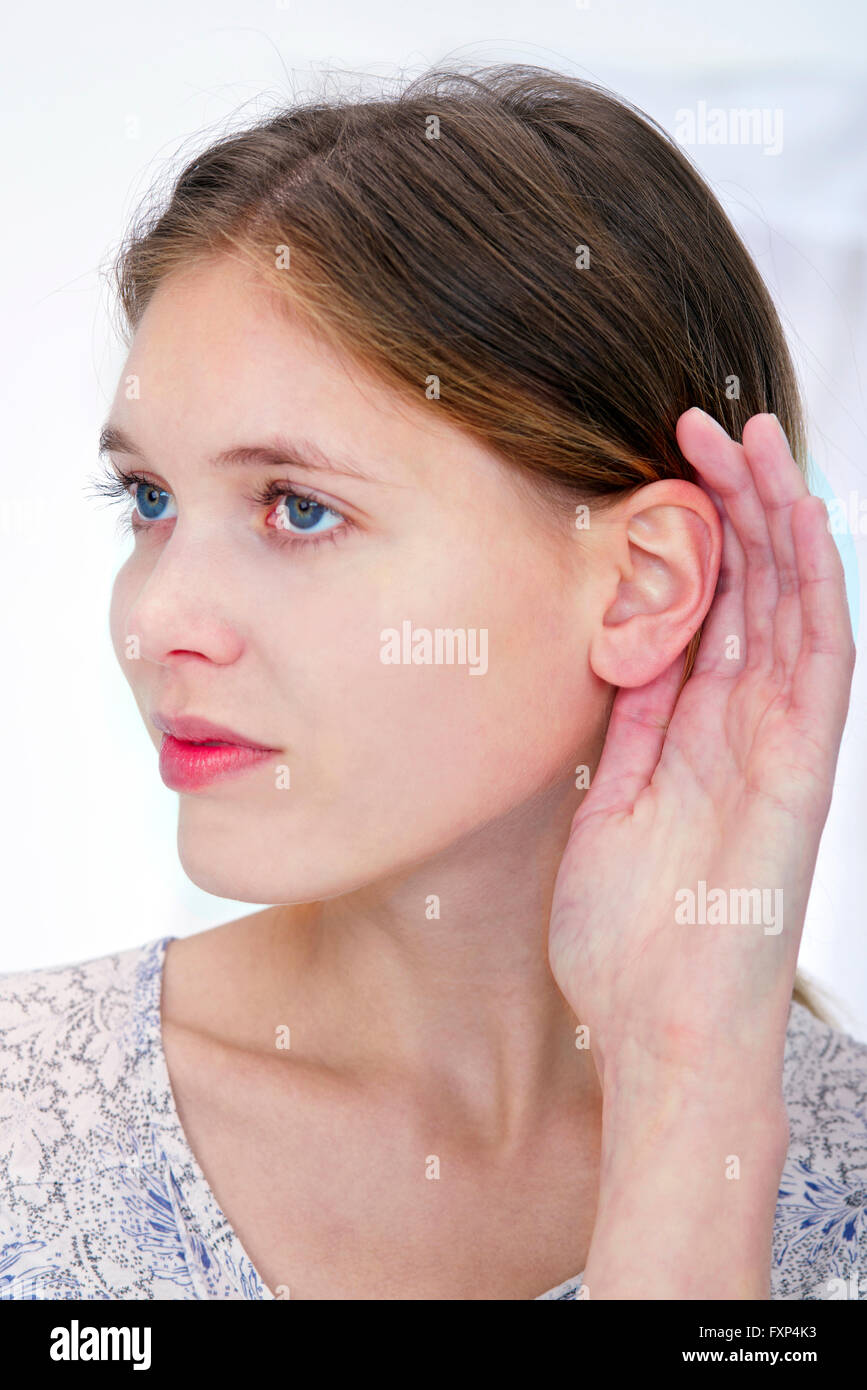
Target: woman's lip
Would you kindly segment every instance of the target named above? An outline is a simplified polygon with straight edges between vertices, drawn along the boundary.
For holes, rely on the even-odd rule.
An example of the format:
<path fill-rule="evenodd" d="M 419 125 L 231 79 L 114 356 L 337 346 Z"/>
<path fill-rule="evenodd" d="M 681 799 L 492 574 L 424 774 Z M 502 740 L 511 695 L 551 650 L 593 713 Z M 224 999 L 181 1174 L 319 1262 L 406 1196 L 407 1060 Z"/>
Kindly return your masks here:
<path fill-rule="evenodd" d="M 239 775 L 257 764 L 272 758 L 277 750 L 224 743 L 209 745 L 179 739 L 166 732 L 161 745 L 159 756 L 160 775 L 167 786 L 176 791 L 194 791 L 217 780 Z"/>
<path fill-rule="evenodd" d="M 182 715 L 171 717 L 156 711 L 151 716 L 152 723 L 161 731 L 179 741 L 197 743 L 216 742 L 269 751 L 276 751 L 268 746 L 260 744 L 229 728 L 199 717 Z"/>

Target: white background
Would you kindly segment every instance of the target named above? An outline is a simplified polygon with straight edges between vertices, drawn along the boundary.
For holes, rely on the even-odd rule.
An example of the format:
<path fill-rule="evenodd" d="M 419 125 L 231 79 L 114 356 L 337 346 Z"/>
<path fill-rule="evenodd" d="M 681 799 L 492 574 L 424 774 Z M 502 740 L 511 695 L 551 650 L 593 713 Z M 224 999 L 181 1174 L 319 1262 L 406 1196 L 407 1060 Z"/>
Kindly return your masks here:
<path fill-rule="evenodd" d="M 155 180 L 213 136 L 318 87 L 327 70 L 395 80 L 436 63 L 532 62 L 588 77 L 629 98 L 674 132 L 679 109 L 757 107 L 783 111 L 783 150 L 770 156 L 758 145 L 697 145 L 687 148 L 741 230 L 776 298 L 795 353 L 809 407 L 814 490 L 865 499 L 865 226 L 867 9 L 857 0 L 696 5 L 685 0 L 472 5 L 448 0 L 410 7 L 398 0 L 310 5 L 172 0 L 128 8 L 105 2 L 69 7 L 52 0 L 13 17 L 2 63 L 5 252 L 0 260 L 2 302 L 3 462 L 0 529 L 4 630 L 0 717 L 4 735 L 3 802 L 4 903 L 0 971 L 83 959 L 168 934 L 184 935 L 257 909 L 205 895 L 186 880 L 175 855 L 176 796 L 159 781 L 155 755 L 109 643 L 107 615 L 111 582 L 129 544 L 116 538 L 114 513 L 86 498 L 100 429 L 123 361 L 101 272 L 138 201 Z M 867 975 L 865 809 L 867 663 L 862 653 L 808 913 L 800 965 L 833 992 L 839 1026 L 867 1041 Z M 859 646 L 866 536 L 840 537 Z"/>

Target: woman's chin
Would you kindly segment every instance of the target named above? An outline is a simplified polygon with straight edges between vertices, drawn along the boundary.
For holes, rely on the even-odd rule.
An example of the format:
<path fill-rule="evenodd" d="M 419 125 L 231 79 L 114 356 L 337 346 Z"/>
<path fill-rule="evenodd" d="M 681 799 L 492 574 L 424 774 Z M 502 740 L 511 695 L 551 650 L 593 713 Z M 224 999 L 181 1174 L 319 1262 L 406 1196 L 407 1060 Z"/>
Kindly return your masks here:
<path fill-rule="evenodd" d="M 291 852 L 282 856 L 279 865 L 274 862 L 257 863 L 254 853 L 239 846 L 216 848 L 213 844 L 193 843 L 193 838 L 178 837 L 178 853 L 181 866 L 188 879 L 204 892 L 223 899 L 252 904 L 271 905 L 275 904 L 290 905 L 321 901 L 352 891 L 370 882 L 370 874 L 360 870 L 355 874 L 348 874 L 346 866 L 316 862 L 309 854 L 299 853 L 297 865 L 293 864 Z"/>

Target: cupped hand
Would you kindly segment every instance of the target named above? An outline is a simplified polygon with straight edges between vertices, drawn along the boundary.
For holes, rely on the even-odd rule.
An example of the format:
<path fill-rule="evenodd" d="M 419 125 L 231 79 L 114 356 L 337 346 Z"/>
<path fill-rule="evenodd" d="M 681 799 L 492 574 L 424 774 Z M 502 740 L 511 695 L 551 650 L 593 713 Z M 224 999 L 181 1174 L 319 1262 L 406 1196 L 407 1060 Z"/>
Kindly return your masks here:
<path fill-rule="evenodd" d="M 752 416 L 739 444 L 699 409 L 680 416 L 676 440 L 721 516 L 724 543 L 719 579 L 692 675 L 679 692 L 683 653 L 650 684 L 617 691 L 601 759 L 572 827 L 555 885 L 548 944 L 549 963 L 557 983 L 583 1025 L 601 1078 L 612 1060 L 694 1069 L 699 1074 L 736 1057 L 743 1072 L 781 1071 L 787 1019 L 810 885 L 828 808 L 848 704 L 855 654 L 841 564 L 821 499 L 811 496 L 774 415 Z M 687 920 L 691 892 L 698 921 Z"/>

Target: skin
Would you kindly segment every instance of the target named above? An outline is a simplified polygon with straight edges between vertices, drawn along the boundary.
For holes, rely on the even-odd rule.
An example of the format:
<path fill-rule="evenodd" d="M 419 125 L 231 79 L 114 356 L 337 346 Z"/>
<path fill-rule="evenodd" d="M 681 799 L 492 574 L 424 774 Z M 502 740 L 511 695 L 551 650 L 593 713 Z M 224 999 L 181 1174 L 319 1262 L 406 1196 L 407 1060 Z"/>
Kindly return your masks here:
<path fill-rule="evenodd" d="M 618 964 L 646 942 L 636 918 L 656 924 L 654 981 L 662 979 L 672 900 L 624 799 L 583 820 L 575 767 L 597 768 L 614 694 L 670 701 L 672 674 L 713 601 L 728 523 L 714 490 L 673 479 L 646 486 L 579 532 L 493 455 L 436 416 L 436 401 L 405 401 L 313 336 L 235 263 L 223 260 L 178 272 L 160 286 L 138 327 L 109 419 L 134 438 L 142 457 L 115 456 L 172 494 L 170 514 L 140 531 L 113 588 L 111 639 L 156 748 L 152 713 L 202 715 L 276 749 L 274 761 L 179 798 L 178 850 L 187 875 L 209 893 L 274 907 L 169 946 L 163 986 L 163 1042 L 179 1116 L 213 1190 L 265 1282 L 296 1297 L 534 1297 L 585 1267 L 599 1297 L 615 1297 L 633 1275 L 616 1267 L 624 1229 L 608 1214 L 639 1200 L 613 1158 L 610 1117 L 617 1117 L 618 1153 L 636 1150 L 648 1116 L 639 1098 L 681 1076 L 699 1025 L 681 1009 L 682 1033 L 664 1050 L 644 1045 L 665 1028 L 673 983 L 652 1009 L 639 967 L 618 987 Z M 487 628 L 489 670 L 472 677 L 466 666 L 382 665 L 380 631 L 410 619 L 417 628 Z M 245 496 L 277 475 L 354 523 L 335 543 L 282 545 L 275 514 Z M 211 469 L 208 458 L 233 445 L 265 443 L 277 432 L 372 471 L 378 482 L 308 470 Z M 679 857 L 679 882 L 693 884 L 706 857 L 671 776 L 651 828 Z M 781 1131 L 775 1120 L 743 1206 L 766 1215 Z M 616 754 L 600 786 L 623 790 L 638 728 L 621 703 Z M 728 1094 L 714 1042 L 724 1022 L 714 1013 L 692 1081 Z M 755 1108 L 775 1091 L 780 1008 L 764 1041 Z M 692 412 L 677 434 L 688 457 L 708 455 L 708 425 Z M 673 1122 L 660 1151 L 689 1160 L 688 1142 Z M 628 937 L 610 915 L 628 882 Z M 781 1001 L 793 952 L 788 937 L 774 987 Z M 575 1047 L 577 1018 L 590 1022 L 590 1048 Z M 274 1050 L 277 1026 L 291 1026 L 291 1051 Z M 692 1198 L 700 1210 L 719 1195 L 699 1184 Z M 735 965 L 722 998 L 737 1009 Z M 440 1180 L 425 1179 L 427 1156 L 440 1158 Z M 276 786 L 275 767 L 290 766 L 291 788 Z M 625 1011 L 640 1003 L 641 1030 L 631 1030 Z M 644 748 L 639 771 L 649 782 L 653 750 Z M 762 1244 L 749 1259 L 761 1286 Z M 679 986 L 694 984 L 680 951 Z M 439 897 L 439 918 L 425 913 L 430 894 Z M 126 398 L 129 376 L 138 377 L 139 398 Z M 129 635 L 139 637 L 139 657 L 127 657 Z"/>
<path fill-rule="evenodd" d="M 654 1298 L 769 1298 L 774 1211 L 789 1135 L 782 1083 L 786 1027 L 809 891 L 831 795 L 856 658 L 842 566 L 821 499 L 810 496 L 777 420 L 764 414 L 747 420 L 740 444 L 700 411 L 689 411 L 677 422 L 678 445 L 697 469 L 724 525 L 724 546 L 719 588 L 691 680 L 679 696 L 676 666 L 642 687 L 619 690 L 594 784 L 576 814 L 555 887 L 548 956 L 559 985 L 589 1029 L 603 1090 L 605 1115 L 600 1201 L 584 1281 L 594 1298 L 646 1298 L 648 1260 L 655 1260 Z M 777 910 L 761 918 L 683 923 L 671 911 L 679 890 L 703 880 L 710 887 L 767 891 Z M 612 950 L 609 905 L 617 884 L 617 941 Z M 659 1250 L 659 1212 L 666 1213 L 666 1242 Z"/>

